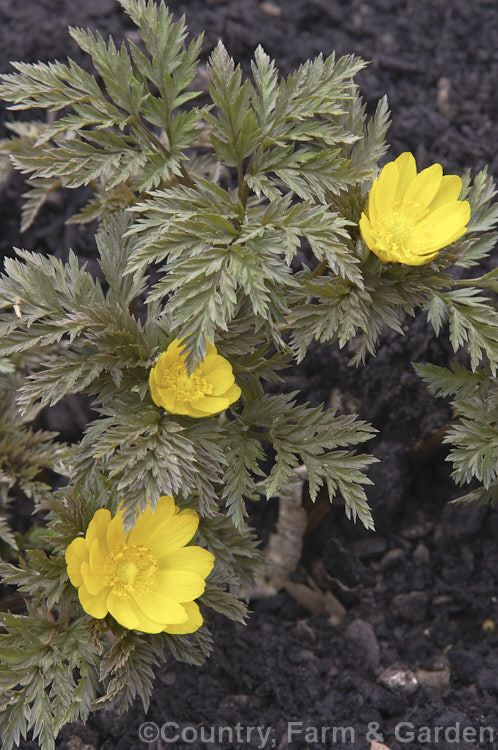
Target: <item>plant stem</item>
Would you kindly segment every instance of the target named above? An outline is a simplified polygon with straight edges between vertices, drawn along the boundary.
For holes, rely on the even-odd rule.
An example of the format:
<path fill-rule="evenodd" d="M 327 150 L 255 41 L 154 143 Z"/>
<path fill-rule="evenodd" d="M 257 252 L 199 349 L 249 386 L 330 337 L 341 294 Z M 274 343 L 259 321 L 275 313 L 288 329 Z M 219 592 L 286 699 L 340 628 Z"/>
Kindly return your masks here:
<path fill-rule="evenodd" d="M 244 435 L 256 439 L 263 441 L 272 442 L 271 436 L 266 432 L 258 432 L 251 430 L 246 430 L 248 431 L 244 431 Z"/>
<path fill-rule="evenodd" d="M 318 263 L 318 264 L 315 268 L 312 273 L 312 278 L 315 278 L 322 275 L 328 267 L 328 265 L 327 261 L 323 260 Z"/>
<path fill-rule="evenodd" d="M 249 188 L 247 184 L 243 178 L 239 180 L 239 191 L 238 189 L 239 198 L 244 208 L 246 208 L 247 202 L 249 195 Z"/>
<path fill-rule="evenodd" d="M 158 137 L 147 128 L 138 116 L 132 117 L 132 124 L 138 128 L 142 134 L 154 144 L 157 150 L 161 152 L 168 160 L 171 156 L 171 152 L 161 141 Z M 194 183 L 183 164 L 180 164 L 181 177 L 184 179 L 178 180 L 189 187 L 194 187 Z"/>

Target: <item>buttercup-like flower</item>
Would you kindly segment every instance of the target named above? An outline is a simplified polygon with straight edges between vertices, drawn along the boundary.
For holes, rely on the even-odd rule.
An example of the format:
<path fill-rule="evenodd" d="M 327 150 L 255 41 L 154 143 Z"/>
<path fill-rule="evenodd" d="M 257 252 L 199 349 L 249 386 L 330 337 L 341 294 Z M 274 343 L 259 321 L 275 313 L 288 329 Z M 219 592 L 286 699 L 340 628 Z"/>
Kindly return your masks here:
<path fill-rule="evenodd" d="M 371 186 L 366 209 L 362 214 L 359 224 L 362 236 L 368 248 L 384 262 L 397 262 L 409 265 L 421 265 L 431 262 L 441 249 L 460 238 L 466 231 L 470 216 L 470 206 L 468 201 L 458 200 L 462 187 L 462 179 L 456 175 L 443 175 L 441 164 L 434 164 L 417 174 L 416 162 L 412 154 L 406 151 L 394 161 L 386 164 Z"/>
<path fill-rule="evenodd" d="M 181 348 L 181 341 L 176 339 L 168 347 L 159 358 L 150 373 L 149 383 L 152 398 L 156 405 L 160 406 L 172 413 L 198 418 L 218 414 L 239 398 L 242 390 L 236 385 L 231 364 L 223 357 L 217 353 L 216 347 L 208 342 L 206 356 L 189 376 Z"/>
<path fill-rule="evenodd" d="M 150 633 L 166 632 L 177 634 L 193 633 L 203 624 L 203 618 L 194 600 L 205 591 L 205 579 L 214 567 L 214 556 L 207 550 L 198 546 L 186 546 L 197 530 L 199 518 L 195 511 L 188 509 L 180 511 L 172 497 L 162 496 L 153 513 L 149 504 L 143 514 L 139 514 L 132 529 L 125 534 L 120 510 L 113 518 L 108 509 L 98 509 L 90 522 L 85 537 L 76 537 L 66 549 L 66 562 L 69 579 L 78 590 L 79 599 L 84 611 L 99 620 L 109 613 L 124 627 Z"/>

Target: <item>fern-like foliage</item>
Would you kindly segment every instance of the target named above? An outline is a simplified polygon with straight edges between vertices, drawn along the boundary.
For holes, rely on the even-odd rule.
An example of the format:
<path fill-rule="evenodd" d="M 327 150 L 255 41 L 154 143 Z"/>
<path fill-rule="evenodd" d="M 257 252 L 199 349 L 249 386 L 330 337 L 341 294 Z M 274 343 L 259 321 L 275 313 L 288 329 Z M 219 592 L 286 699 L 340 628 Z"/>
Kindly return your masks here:
<path fill-rule="evenodd" d="M 98 669 L 99 657 L 89 638 L 83 622 L 80 618 L 72 623 L 54 621 L 53 617 L 31 606 L 27 615 L 2 614 L 0 621 L 2 632 L 0 636 L 0 732 L 5 750 L 9 750 L 19 746 L 21 738 L 25 740 L 29 736 L 38 741 L 43 750 L 53 750 L 58 732 L 63 725 L 72 720 L 86 720 L 96 695 L 99 674 Z"/>
<path fill-rule="evenodd" d="M 0 360 L 0 539 L 15 551 L 17 547 L 14 531 L 8 519 L 9 509 L 13 502 L 23 496 L 31 499 L 35 504 L 40 503 L 50 491 L 46 470 L 63 471 L 62 463 L 65 453 L 64 444 L 55 442 L 56 433 L 33 429 L 31 422 L 34 414 L 22 416 L 16 400 L 17 391 L 25 380 L 22 373 L 22 368 L 30 365 L 18 356 L 11 359 L 4 358 Z"/>
<path fill-rule="evenodd" d="M 349 220 L 339 212 L 344 196 L 356 191 L 373 175 L 378 157 L 383 153 L 388 114 L 385 99 L 369 124 L 353 78 L 365 63 L 354 56 L 317 58 L 304 64 L 284 81 L 263 49 L 256 50 L 251 79 L 245 79 L 220 42 L 207 65 L 212 108 L 191 106 L 197 92 L 191 90 L 202 39 L 187 43 L 184 20 L 175 22 L 164 4 L 142 0 L 123 0 L 122 5 L 136 25 L 142 42 L 117 45 L 94 33 L 72 28 L 72 37 L 92 61 L 96 74 L 88 73 L 74 62 L 46 64 L 15 63 L 16 72 L 1 77 L 0 94 L 15 109 L 44 108 L 59 115 L 51 125 L 36 123 L 17 131 L 2 147 L 17 168 L 30 175 L 23 226 L 29 226 L 49 191 L 61 187 L 92 186 L 95 196 L 75 220 L 88 221 L 134 205 L 138 240 L 128 269 L 138 271 L 151 263 L 166 262 L 150 300 L 167 301 L 163 311 L 170 332 L 180 331 L 188 346 L 191 366 L 203 356 L 206 342 L 231 326 L 241 296 L 248 297 L 257 320 L 280 348 L 283 342 L 279 332 L 288 315 L 288 297 L 296 285 L 289 267 L 299 249 L 309 245 L 316 260 L 325 262 L 334 273 L 362 289 L 360 263 L 348 230 Z M 210 174 L 233 174 L 237 187 L 233 189 L 206 181 L 195 165 L 209 142 Z"/>
<path fill-rule="evenodd" d="M 297 392 L 286 395 L 274 396 L 263 396 L 260 400 L 255 399 L 242 413 L 240 421 L 267 430 L 268 438 L 276 452 L 275 463 L 265 483 L 266 496 L 277 494 L 293 475 L 293 471 L 299 464 L 304 464 L 308 473 L 310 497 L 314 500 L 320 487 L 325 483 L 331 499 L 339 492 L 344 499 L 348 517 L 359 517 L 367 528 L 373 528 L 373 523 L 362 486 L 371 483 L 362 472 L 375 460 L 372 456 L 355 454 L 341 449 L 337 450 L 339 446 L 355 445 L 371 438 L 375 432 L 371 426 L 351 415 L 336 416 L 320 407 L 312 408 L 307 405 L 296 405 L 295 400 Z"/>
<path fill-rule="evenodd" d="M 480 483 L 464 495 L 457 498 L 456 502 L 465 504 L 475 502 L 482 504 L 489 503 L 494 506 L 498 501 L 498 383 L 495 375 L 491 373 L 489 367 L 482 367 L 472 372 L 461 366 L 454 363 L 448 369 L 432 365 L 416 365 L 417 372 L 431 387 L 436 388 L 439 396 L 452 397 L 451 404 L 455 420 L 447 430 L 443 441 L 452 446 L 447 459 L 454 465 L 452 475 L 456 483 L 460 486 L 471 483 Z"/>
<path fill-rule="evenodd" d="M 17 73 L 3 75 L 0 97 L 11 103 L 13 109 L 45 108 L 53 112 L 65 111 L 51 126 L 32 127 L 31 134 L 38 135 L 35 141 L 23 130 L 13 142 L 10 152 L 15 167 L 33 176 L 23 226 L 28 226 L 49 190 L 59 185 L 72 188 L 84 185 L 103 185 L 106 191 L 116 191 L 113 199 L 123 206 L 133 193 L 151 189 L 181 173 L 184 151 L 196 137 L 200 113 L 194 108 L 187 112 L 181 107 L 196 96 L 196 92 L 187 89 L 194 77 L 202 38 L 185 45 L 186 31 L 184 21 L 174 22 L 166 6 L 143 0 L 123 0 L 122 6 L 137 25 L 143 44 L 143 49 L 130 42 L 117 48 L 112 39 L 106 43 L 99 33 L 72 28 L 70 33 L 80 48 L 90 56 L 96 73 L 89 74 L 75 62 L 42 64 L 13 63 Z M 112 208 L 112 201 L 106 200 L 98 193 L 81 217 L 85 220 L 98 217 L 106 206 Z M 10 149 L 4 141 L 3 154 Z M 122 186 L 129 188 L 128 199 Z"/>
<path fill-rule="evenodd" d="M 165 302 L 163 314 L 175 331 L 181 331 L 188 347 L 191 367 L 204 355 L 206 342 L 233 326 L 242 296 L 250 302 L 256 322 L 279 349 L 284 345 L 280 331 L 290 318 L 289 301 L 300 294 L 291 267 L 298 251 L 308 246 L 314 258 L 361 290 L 364 284 L 360 263 L 349 229 L 350 221 L 338 211 L 345 193 L 354 192 L 373 174 L 375 157 L 383 151 L 383 138 L 388 123 L 385 101 L 369 126 L 352 78 L 364 63 L 351 55 L 337 60 L 334 55 L 308 62 L 285 80 L 280 79 L 276 67 L 260 47 L 256 52 L 252 69 L 253 81 L 245 79 L 220 42 L 212 54 L 208 68 L 213 109 L 202 114 L 219 169 L 231 170 L 236 187 L 225 187 L 193 175 L 193 184 L 183 184 L 181 179 L 132 207 L 138 218 L 130 231 L 137 235 L 136 249 L 128 270 L 135 271 L 155 263 L 162 263 L 161 276 L 149 299 Z M 371 164 L 359 166 L 355 153 L 361 142 Z"/>

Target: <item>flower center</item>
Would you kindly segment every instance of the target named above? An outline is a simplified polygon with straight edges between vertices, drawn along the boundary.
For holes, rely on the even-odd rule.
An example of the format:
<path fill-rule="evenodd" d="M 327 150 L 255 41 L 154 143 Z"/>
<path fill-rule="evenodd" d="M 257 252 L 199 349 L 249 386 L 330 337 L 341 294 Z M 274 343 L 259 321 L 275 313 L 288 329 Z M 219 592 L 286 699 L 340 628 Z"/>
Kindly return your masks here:
<path fill-rule="evenodd" d="M 411 227 L 408 226 L 406 221 L 402 219 L 398 216 L 393 220 L 389 229 L 390 239 L 394 246 L 403 248 L 411 233 Z"/>
<path fill-rule="evenodd" d="M 113 592 L 118 596 L 127 597 L 137 593 L 143 593 L 150 587 L 158 566 L 157 560 L 153 555 L 150 549 L 141 545 L 130 545 L 123 543 L 116 547 L 106 560 L 105 573 L 105 585 L 113 588 Z"/>
<path fill-rule="evenodd" d="M 416 250 L 427 241 L 430 243 L 430 232 L 426 226 L 421 233 L 420 224 L 429 213 L 429 208 L 415 201 L 394 203 L 392 210 L 383 214 L 373 227 L 376 240 L 376 251 L 383 260 L 390 261 L 397 259 L 402 261 L 405 253 Z"/>
<path fill-rule="evenodd" d="M 171 389 L 179 400 L 186 401 L 194 401 L 212 393 L 214 387 L 200 374 L 199 367 L 189 376 L 184 362 L 177 362 L 166 372 L 161 375 L 160 382 L 161 386 Z"/>
<path fill-rule="evenodd" d="M 392 255 L 400 255 L 407 250 L 410 250 L 410 241 L 413 235 L 414 223 L 412 217 L 408 217 L 399 211 L 394 211 L 384 215 L 375 227 L 380 253 L 386 253 L 386 260 L 392 260 Z"/>

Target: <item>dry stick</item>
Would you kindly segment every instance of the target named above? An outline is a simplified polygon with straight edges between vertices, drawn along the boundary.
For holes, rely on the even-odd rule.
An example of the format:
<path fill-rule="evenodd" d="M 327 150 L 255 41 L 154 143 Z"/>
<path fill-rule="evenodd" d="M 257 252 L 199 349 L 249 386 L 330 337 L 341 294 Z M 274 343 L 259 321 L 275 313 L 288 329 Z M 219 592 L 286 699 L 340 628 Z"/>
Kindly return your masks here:
<path fill-rule="evenodd" d="M 307 475 L 305 467 L 301 466 L 295 469 L 295 476 L 281 492 L 279 496 L 279 508 L 276 532 L 271 535 L 265 553 L 270 568 L 261 575 L 256 577 L 255 586 L 248 593 L 251 598 L 271 597 L 284 587 L 286 581 L 292 572 L 296 571 L 301 555 L 303 538 L 307 523 L 307 516 L 302 504 L 302 495 L 304 483 Z"/>
<path fill-rule="evenodd" d="M 300 560 L 304 536 L 308 521 L 307 514 L 302 504 L 304 483 L 307 478 L 306 467 L 302 465 L 294 470 L 295 475 L 283 489 L 279 497 L 279 508 L 276 532 L 271 535 L 265 554 L 268 566 L 262 574 L 256 576 L 254 587 L 244 593 L 248 599 L 271 597 L 283 588 L 300 604 L 314 614 L 326 610 L 329 614 L 329 622 L 335 625 L 341 622 L 345 615 L 344 607 L 331 591 L 322 592 L 312 578 L 308 577 L 308 585 L 292 582 L 289 577 L 297 568 Z"/>

